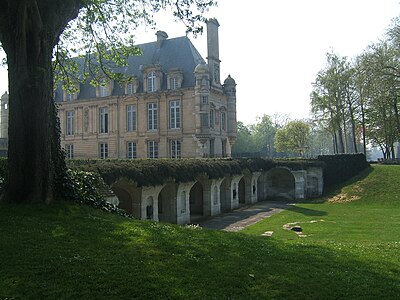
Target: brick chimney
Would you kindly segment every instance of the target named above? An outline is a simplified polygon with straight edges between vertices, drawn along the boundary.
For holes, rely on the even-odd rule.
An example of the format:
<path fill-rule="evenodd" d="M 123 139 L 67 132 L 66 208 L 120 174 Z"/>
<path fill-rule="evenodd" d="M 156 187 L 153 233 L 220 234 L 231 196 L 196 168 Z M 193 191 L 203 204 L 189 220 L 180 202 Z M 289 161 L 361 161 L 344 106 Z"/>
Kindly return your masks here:
<path fill-rule="evenodd" d="M 207 41 L 208 55 L 207 59 L 208 63 L 211 73 L 211 79 L 213 84 L 220 85 L 220 70 L 219 49 L 219 45 L 218 28 L 220 25 L 216 18 L 212 18 L 207 21 Z"/>

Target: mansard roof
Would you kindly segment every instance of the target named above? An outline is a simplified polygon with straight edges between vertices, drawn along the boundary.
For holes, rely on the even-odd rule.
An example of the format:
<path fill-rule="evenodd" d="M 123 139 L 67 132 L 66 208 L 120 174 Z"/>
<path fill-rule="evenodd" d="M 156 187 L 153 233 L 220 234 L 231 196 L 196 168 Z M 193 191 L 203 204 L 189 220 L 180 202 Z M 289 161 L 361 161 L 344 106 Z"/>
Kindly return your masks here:
<path fill-rule="evenodd" d="M 143 92 L 143 72 L 145 68 L 154 65 L 159 66 L 164 74 L 167 74 L 170 69 L 179 69 L 183 74 L 182 88 L 195 86 L 194 70 L 197 65 L 201 63 L 205 64 L 205 61 L 187 36 L 164 40 L 160 48 L 156 41 L 148 43 L 137 45 L 142 51 L 142 55 L 129 57 L 128 60 L 128 66 L 116 68 L 116 71 L 125 75 L 138 77 L 139 83 L 139 88 L 138 92 Z M 80 84 L 80 91 L 78 99 L 96 98 L 96 88 L 90 84 L 88 79 L 87 83 Z M 123 88 L 115 83 L 112 95 L 123 95 Z M 58 102 L 62 101 L 62 89 L 58 86 L 55 99 Z M 164 78 L 162 85 L 162 90 L 166 90 L 166 79 Z"/>

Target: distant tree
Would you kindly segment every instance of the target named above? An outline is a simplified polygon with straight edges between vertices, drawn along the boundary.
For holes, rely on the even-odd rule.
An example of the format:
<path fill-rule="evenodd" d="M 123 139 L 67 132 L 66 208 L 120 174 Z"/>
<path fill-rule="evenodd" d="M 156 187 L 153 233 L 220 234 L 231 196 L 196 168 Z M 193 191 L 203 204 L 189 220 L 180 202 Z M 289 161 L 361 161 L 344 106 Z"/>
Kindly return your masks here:
<path fill-rule="evenodd" d="M 7 186 L 2 199 L 11 202 L 50 202 L 54 197 L 54 193 L 61 186 L 65 167 L 64 159 L 60 150 L 60 140 L 53 94 L 54 65 L 52 59 L 55 54 L 55 60 L 58 64 L 71 53 L 77 53 L 81 51 L 100 62 L 94 71 L 107 73 L 100 61 L 114 58 L 117 65 L 123 65 L 123 58 L 136 51 L 130 42 L 125 48 L 118 41 L 130 41 L 131 34 L 141 22 L 153 24 L 153 13 L 171 6 L 177 18 L 187 22 L 188 30 L 197 31 L 199 22 L 204 20 L 201 14 L 215 1 L 201 0 L 49 0 L 0 0 L 0 43 L 7 56 L 9 87 L 9 137 L 8 160 L 9 170 Z M 197 10 L 199 14 L 193 14 L 192 10 Z M 76 24 L 69 22 L 77 18 Z M 60 37 L 65 30 L 66 36 Z"/>
<path fill-rule="evenodd" d="M 258 148 L 256 147 L 254 142 L 254 138 L 250 129 L 250 128 L 240 121 L 238 121 L 237 124 L 237 139 L 232 149 L 232 153 L 235 154 L 242 154 L 247 153 L 258 152 Z"/>
<path fill-rule="evenodd" d="M 309 141 L 309 148 L 307 152 L 309 156 L 314 157 L 321 155 L 327 155 L 334 154 L 332 142 L 332 136 L 330 132 L 324 127 L 323 123 L 318 120 L 313 121 L 309 121 L 307 122 L 310 126 L 311 131 Z"/>
<path fill-rule="evenodd" d="M 252 126 L 254 141 L 256 148 L 261 152 L 262 156 L 271 158 L 274 157 L 275 152 L 274 145 L 274 141 L 276 130 L 277 130 L 270 116 L 264 114 L 262 117 L 257 119 L 257 123 Z"/>
<path fill-rule="evenodd" d="M 277 151 L 282 152 L 297 152 L 302 158 L 306 150 L 307 152 L 310 135 L 310 126 L 306 122 L 298 120 L 294 120 L 289 122 L 286 126 L 276 132 L 275 141 L 275 146 Z"/>

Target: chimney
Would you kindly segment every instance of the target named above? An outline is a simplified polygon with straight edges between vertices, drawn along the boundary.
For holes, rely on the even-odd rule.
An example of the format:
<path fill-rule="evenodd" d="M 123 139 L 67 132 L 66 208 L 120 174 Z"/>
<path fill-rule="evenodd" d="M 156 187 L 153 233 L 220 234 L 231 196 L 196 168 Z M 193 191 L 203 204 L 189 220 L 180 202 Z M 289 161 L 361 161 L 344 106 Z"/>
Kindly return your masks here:
<path fill-rule="evenodd" d="M 160 48 L 161 48 L 163 43 L 168 37 L 167 33 L 163 31 L 158 31 L 156 32 L 157 40 L 157 47 Z"/>
<path fill-rule="evenodd" d="M 209 67 L 211 72 L 211 76 L 212 82 L 216 84 L 220 84 L 220 70 L 219 49 L 219 45 L 218 28 L 220 25 L 216 18 L 212 18 L 207 21 L 207 41 L 208 55 L 207 59 Z"/>

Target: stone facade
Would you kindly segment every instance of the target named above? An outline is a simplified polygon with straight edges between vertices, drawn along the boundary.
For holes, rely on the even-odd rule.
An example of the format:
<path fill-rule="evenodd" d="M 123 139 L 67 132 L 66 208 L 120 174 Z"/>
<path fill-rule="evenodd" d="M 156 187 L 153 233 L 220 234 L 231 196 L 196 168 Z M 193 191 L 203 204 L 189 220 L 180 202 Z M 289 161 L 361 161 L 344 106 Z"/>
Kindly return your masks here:
<path fill-rule="evenodd" d="M 169 39 L 166 33 L 161 31 L 157 32 L 157 41 L 139 46 L 143 52 L 142 56 L 129 58 L 127 67 L 122 72 L 131 77 L 132 81 L 122 84 L 105 79 L 104 86 L 94 87 L 87 83 L 77 85 L 78 91 L 70 95 L 60 87 L 56 91 L 55 99 L 60 104 L 59 113 L 62 135 L 62 145 L 65 149 L 69 158 L 144 158 L 217 157 L 230 157 L 231 148 L 236 139 L 236 83 L 230 76 L 221 84 L 219 74 L 220 66 L 218 36 L 218 20 L 212 19 L 207 22 L 208 58 L 207 64 L 187 37 Z"/>
<path fill-rule="evenodd" d="M 323 171 L 321 167 L 311 167 L 301 170 L 292 170 L 286 167 L 278 167 L 265 172 L 253 172 L 245 171 L 244 174 L 214 179 L 209 179 L 205 174 L 190 182 L 177 182 L 172 179 L 161 185 L 140 187 L 134 182 L 123 178 L 113 183 L 110 187 L 117 199 L 113 199 L 113 203 L 117 203 L 119 207 L 123 209 L 128 213 L 139 219 L 148 219 L 156 221 L 181 224 L 194 223 L 201 218 L 212 216 L 238 208 L 240 205 L 256 203 L 263 200 L 288 201 L 299 200 L 321 196 L 323 192 Z"/>

